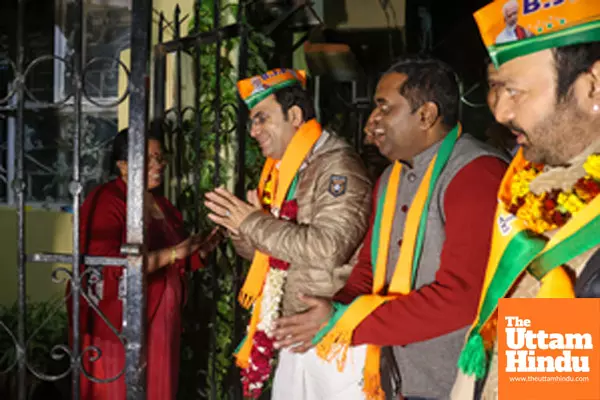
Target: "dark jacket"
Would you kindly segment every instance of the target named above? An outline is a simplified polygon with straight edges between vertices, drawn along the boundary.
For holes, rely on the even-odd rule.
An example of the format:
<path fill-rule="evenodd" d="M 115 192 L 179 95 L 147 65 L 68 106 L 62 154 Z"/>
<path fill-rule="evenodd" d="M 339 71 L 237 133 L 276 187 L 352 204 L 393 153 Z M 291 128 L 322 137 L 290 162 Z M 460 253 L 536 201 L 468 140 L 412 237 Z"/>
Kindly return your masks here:
<path fill-rule="evenodd" d="M 578 279 L 575 288 L 576 297 L 581 298 L 600 298 L 600 250 L 597 250 L 594 255 L 590 258 Z"/>

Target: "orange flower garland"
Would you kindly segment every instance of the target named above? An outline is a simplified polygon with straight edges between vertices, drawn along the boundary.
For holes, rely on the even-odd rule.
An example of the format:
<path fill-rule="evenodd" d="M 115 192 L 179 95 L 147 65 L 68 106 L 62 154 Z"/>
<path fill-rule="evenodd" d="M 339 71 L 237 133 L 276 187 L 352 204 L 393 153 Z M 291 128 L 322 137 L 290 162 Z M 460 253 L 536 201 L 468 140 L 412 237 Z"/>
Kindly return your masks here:
<path fill-rule="evenodd" d="M 555 190 L 537 195 L 531 192 L 529 186 L 532 181 L 543 172 L 543 165 L 531 163 L 527 163 L 523 169 L 514 175 L 510 188 L 510 203 L 505 202 L 506 209 L 525 223 L 531 231 L 540 234 L 562 227 L 572 216 L 578 212 L 596 197 L 600 192 L 600 155 L 590 155 L 583 166 L 587 174 L 577 182 L 570 191 Z"/>

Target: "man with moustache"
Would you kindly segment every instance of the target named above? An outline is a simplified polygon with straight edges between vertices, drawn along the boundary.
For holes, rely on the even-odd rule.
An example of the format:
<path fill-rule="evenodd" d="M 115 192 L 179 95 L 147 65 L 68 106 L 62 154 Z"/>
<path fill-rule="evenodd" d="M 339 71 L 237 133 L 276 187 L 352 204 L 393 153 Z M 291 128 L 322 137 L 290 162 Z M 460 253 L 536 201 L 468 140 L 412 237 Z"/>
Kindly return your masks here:
<path fill-rule="evenodd" d="M 498 196 L 498 206 L 492 241 L 492 252 L 486 274 L 480 309 L 471 329 L 459 362 L 461 372 L 453 389 L 453 399 L 498 399 L 498 362 L 496 324 L 498 302 L 504 296 L 514 298 L 553 298 L 598 297 L 600 293 L 600 255 L 598 251 L 600 239 L 600 134 L 600 3 L 596 2 L 564 3 L 561 12 L 570 17 L 570 24 L 557 25 L 527 42 L 515 42 L 502 46 L 491 46 L 488 33 L 493 22 L 494 2 L 478 11 L 475 16 L 484 40 L 494 58 L 498 70 L 491 80 L 497 90 L 492 107 L 496 120 L 511 129 L 521 147 L 504 178 Z M 509 249 L 520 248 L 519 258 Z"/>
<path fill-rule="evenodd" d="M 367 136 L 392 163 L 381 176 L 375 189 L 371 225 L 349 280 L 333 299 L 306 298 L 310 310 L 303 314 L 280 319 L 275 333 L 281 347 L 297 345 L 292 351 L 303 352 L 316 344 L 316 351 L 323 358 L 343 363 L 350 346 L 368 344 L 363 390 L 367 399 L 397 398 L 398 392 L 406 399 L 448 399 L 456 373 L 456 362 L 469 324 L 475 315 L 489 248 L 490 234 L 496 202 L 495 195 L 507 165 L 500 153 L 462 132 L 458 119 L 459 91 L 455 73 L 450 67 L 438 60 L 430 58 L 407 57 L 394 64 L 379 81 L 374 98 L 376 106 L 369 119 L 366 129 Z M 399 376 L 392 389 L 380 375 L 380 354 L 384 354 L 385 370 L 395 370 Z M 354 362 L 348 355 L 348 363 Z"/>
<path fill-rule="evenodd" d="M 236 361 L 241 370 L 245 397 L 258 398 L 271 373 L 271 364 L 278 358 L 271 398 L 277 400 L 354 399 L 351 394 L 358 387 L 362 377 L 360 369 L 349 366 L 342 376 L 334 366 L 322 363 L 314 353 L 303 355 L 284 350 L 278 354 L 272 339 L 272 324 L 280 313 L 287 316 L 303 312 L 308 308 L 297 296 L 302 293 L 314 296 L 330 297 L 343 286 L 350 272 L 349 266 L 345 266 L 367 231 L 370 208 L 372 186 L 360 157 L 342 138 L 324 130 L 316 120 L 313 102 L 305 87 L 306 79 L 303 71 L 276 69 L 262 75 L 240 81 L 238 85 L 239 93 L 250 110 L 250 134 L 259 144 L 266 160 L 259 182 L 258 191 L 248 192 L 248 202 L 244 202 L 222 188 L 207 194 L 206 206 L 211 210 L 210 219 L 228 229 L 238 254 L 253 261 L 238 300 L 245 307 L 253 309 L 247 337 L 236 352 Z M 365 349 L 358 349 L 353 355 L 357 358 L 364 357 Z"/>

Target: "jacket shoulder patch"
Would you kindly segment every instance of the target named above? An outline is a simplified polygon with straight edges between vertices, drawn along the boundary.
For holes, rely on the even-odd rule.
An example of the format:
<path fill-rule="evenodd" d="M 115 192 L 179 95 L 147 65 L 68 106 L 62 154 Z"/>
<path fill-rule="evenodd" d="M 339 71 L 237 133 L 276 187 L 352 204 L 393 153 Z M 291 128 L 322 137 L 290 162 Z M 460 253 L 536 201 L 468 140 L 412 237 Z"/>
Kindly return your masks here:
<path fill-rule="evenodd" d="M 347 189 L 347 177 L 340 175 L 331 175 L 328 190 L 331 195 L 335 197 L 339 197 L 345 194 Z"/>

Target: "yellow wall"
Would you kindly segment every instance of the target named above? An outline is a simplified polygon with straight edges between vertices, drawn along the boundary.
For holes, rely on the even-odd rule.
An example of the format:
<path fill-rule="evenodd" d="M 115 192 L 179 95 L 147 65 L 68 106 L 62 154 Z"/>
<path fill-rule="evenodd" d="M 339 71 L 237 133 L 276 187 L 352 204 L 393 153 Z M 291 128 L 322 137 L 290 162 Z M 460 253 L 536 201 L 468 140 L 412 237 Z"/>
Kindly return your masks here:
<path fill-rule="evenodd" d="M 193 10 L 194 0 L 181 0 L 177 2 L 170 0 L 154 0 L 153 4 L 152 45 L 158 43 L 159 17 L 159 13 L 164 13 L 167 24 L 172 24 L 174 16 L 174 9 L 178 3 L 181 11 L 180 19 L 185 21 L 181 24 L 181 36 L 187 36 L 189 24 L 193 16 Z M 193 105 L 193 59 L 188 55 L 182 52 L 182 108 Z M 175 54 L 172 53 L 167 56 L 167 64 L 165 88 L 166 94 L 166 109 L 168 110 L 174 106 L 175 94 Z M 129 122 L 129 103 L 128 98 L 118 105 L 118 123 L 119 129 L 127 128 Z M 119 78 L 119 97 L 124 94 L 128 83 L 123 69 L 120 69 Z M 121 52 L 120 59 L 129 69 L 130 63 L 130 48 Z M 172 28 L 165 28 L 163 41 L 168 41 L 173 39 L 173 32 Z M 153 86 L 154 82 L 151 80 L 151 87 L 150 98 L 153 99 Z M 152 61 L 150 65 L 151 71 L 151 76 L 153 76 L 154 63 Z M 149 110 L 152 118 L 153 107 L 151 106 Z"/>
<path fill-rule="evenodd" d="M 190 20 L 191 16 L 193 13 L 194 0 L 180 0 L 176 1 L 170 0 L 153 0 L 153 8 L 159 13 L 163 11 L 167 20 L 172 21 L 174 13 L 175 7 L 178 3 L 181 11 L 181 19 L 182 19 L 189 14 L 188 19 L 184 23 L 182 35 L 187 35 L 187 24 Z M 158 14 L 154 13 L 154 25 L 157 26 L 158 22 Z M 153 40 L 155 43 L 157 39 L 156 33 L 156 29 L 153 33 Z M 166 39 L 170 39 L 172 37 L 167 36 Z"/>
<path fill-rule="evenodd" d="M 387 27 L 387 22 L 385 14 L 380 5 L 380 0 L 345 0 L 345 15 L 339 17 L 343 22 L 338 23 L 336 28 L 341 29 L 358 29 L 381 28 Z M 393 27 L 402 28 L 405 24 L 405 0 L 390 0 L 390 4 L 388 7 L 390 18 L 390 25 Z M 392 10 L 392 6 L 395 13 L 395 21 Z"/>
<path fill-rule="evenodd" d="M 72 214 L 62 212 L 39 210 L 30 210 L 25 213 L 26 227 L 26 252 L 30 254 L 36 252 L 47 252 L 68 253 L 72 252 Z M 15 208 L 5 207 L 0 207 L 0 254 L 2 255 L 0 263 L 0 304 L 9 305 L 17 300 L 17 216 Z M 34 301 L 43 301 L 57 295 L 61 297 L 64 292 L 65 285 L 52 283 L 52 270 L 57 264 L 27 264 L 26 269 L 27 279 L 26 294 Z M 59 265 L 65 267 L 71 267 L 67 265 Z"/>
<path fill-rule="evenodd" d="M 170 27 L 164 30 L 163 41 L 173 40 L 173 33 L 172 26 L 174 10 L 178 3 L 181 11 L 180 20 L 184 21 L 181 25 L 181 37 L 187 36 L 194 12 L 194 0 L 182 0 L 177 3 L 170 0 L 154 0 L 153 5 L 154 9 L 153 18 L 152 45 L 156 44 L 158 40 L 159 14 L 163 12 Z M 181 57 L 181 93 L 182 109 L 194 107 L 194 99 L 195 95 L 193 73 L 193 58 L 189 55 L 182 52 Z M 174 120 L 177 115 L 171 111 L 175 105 L 176 87 L 176 53 L 169 53 L 166 58 L 165 102 L 166 118 Z M 129 126 L 129 97 L 118 105 L 118 126 L 120 130 Z M 168 167 L 165 173 L 165 180 L 172 183 L 167 186 L 167 197 L 173 199 L 175 186 L 175 182 Z M 123 69 L 119 71 L 119 96 L 123 96 L 128 84 L 127 77 Z M 130 48 L 121 52 L 120 58 L 124 65 L 130 67 Z M 230 161 L 233 153 L 233 143 L 230 148 L 224 147 L 221 154 L 225 160 Z M 153 98 L 154 82 L 151 78 L 150 87 L 150 102 Z M 226 184 L 229 188 L 233 189 L 234 180 L 230 179 Z M 184 119 L 192 118 L 193 114 L 188 111 L 184 114 Z M 152 120 L 154 108 L 150 105 L 149 112 Z M 155 63 L 151 62 L 150 67 L 152 77 Z M 222 24 L 229 24 L 236 21 L 224 20 Z M 221 3 L 223 7 L 230 0 L 226 0 Z M 238 61 L 234 57 L 233 64 Z"/>

